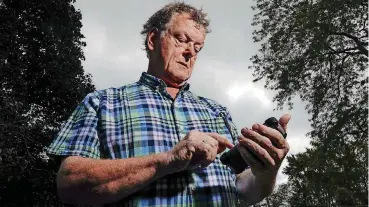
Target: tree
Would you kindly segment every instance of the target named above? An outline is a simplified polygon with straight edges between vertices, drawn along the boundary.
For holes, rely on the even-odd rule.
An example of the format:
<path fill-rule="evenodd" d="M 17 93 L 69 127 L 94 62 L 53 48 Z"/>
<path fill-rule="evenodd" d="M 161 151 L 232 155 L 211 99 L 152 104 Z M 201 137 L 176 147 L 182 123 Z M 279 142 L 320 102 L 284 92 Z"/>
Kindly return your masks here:
<path fill-rule="evenodd" d="M 283 183 L 285 184 L 280 184 L 268 198 L 270 207 L 277 207 L 288 206 L 288 201 L 291 194 L 290 189 L 291 191 L 291 187 L 287 184 L 289 183 Z"/>
<path fill-rule="evenodd" d="M 26 0 L 2 0 L 0 4 L 0 150 L 0 206 L 58 206 L 58 200 L 56 195 L 55 182 L 57 165 L 45 157 L 45 147 L 49 145 L 58 128 L 87 93 L 95 90 L 89 74 L 85 74 L 81 62 L 84 58 L 82 49 L 86 44 L 82 41 L 84 37 L 81 33 L 81 13 L 73 7 L 74 0 L 42 0 L 38 1 Z"/>
<path fill-rule="evenodd" d="M 277 109 L 282 109 L 285 104 L 293 107 L 293 98 L 297 96 L 306 103 L 306 110 L 311 116 L 310 122 L 313 130 L 307 134 L 311 139 L 312 147 L 307 152 L 288 157 L 289 165 L 284 171 L 288 175 L 293 195 L 289 201 L 292 206 L 321 205 L 368 205 L 367 170 L 368 156 L 367 152 L 368 130 L 368 77 L 367 72 L 368 62 L 368 2 L 364 0 L 272 0 L 256 0 L 256 5 L 252 8 L 257 12 L 254 17 L 253 24 L 257 28 L 254 32 L 254 41 L 261 44 L 261 48 L 258 53 L 251 58 L 255 81 L 266 79 L 265 87 L 278 92 L 274 98 L 277 103 Z"/>

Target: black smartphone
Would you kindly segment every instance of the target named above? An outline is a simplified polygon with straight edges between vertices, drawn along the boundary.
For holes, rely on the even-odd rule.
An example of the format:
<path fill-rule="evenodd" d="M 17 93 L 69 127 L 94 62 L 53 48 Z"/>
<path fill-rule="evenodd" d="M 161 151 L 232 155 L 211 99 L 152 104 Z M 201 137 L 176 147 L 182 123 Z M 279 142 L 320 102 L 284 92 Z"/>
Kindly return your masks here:
<path fill-rule="evenodd" d="M 227 152 L 223 153 L 221 157 L 220 156 L 220 161 L 225 165 L 229 167 L 234 173 L 238 174 L 242 172 L 247 168 L 249 167 L 249 163 L 245 162 L 240 153 L 238 150 L 237 145 Z M 287 136 L 287 134 L 283 128 L 275 117 L 272 117 L 267 119 L 264 123 L 264 125 L 275 129 L 279 131 L 283 136 L 285 139 Z M 255 159 L 260 159 L 256 157 L 255 155 Z M 249 153 L 253 154 L 250 150 Z"/>

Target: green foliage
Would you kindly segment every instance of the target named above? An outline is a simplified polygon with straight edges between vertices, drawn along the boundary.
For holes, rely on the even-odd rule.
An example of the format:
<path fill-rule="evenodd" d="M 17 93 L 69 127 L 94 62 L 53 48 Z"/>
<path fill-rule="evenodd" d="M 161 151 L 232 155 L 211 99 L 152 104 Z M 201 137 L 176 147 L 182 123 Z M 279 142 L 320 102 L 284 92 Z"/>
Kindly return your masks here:
<path fill-rule="evenodd" d="M 44 147 L 50 143 L 56 131 L 78 103 L 82 100 L 86 93 L 95 90 L 89 74 L 85 75 L 80 61 L 84 59 L 82 48 L 86 45 L 82 40 L 83 36 L 80 31 L 81 27 L 81 13 L 74 8 L 72 0 L 67 1 L 57 0 L 42 0 L 38 1 L 26 0 L 5 0 L 0 2 L 0 155 L 0 206 L 54 206 L 58 205 L 55 186 L 55 171 L 57 167 L 55 163 L 48 160 L 44 153 Z"/>
<path fill-rule="evenodd" d="M 285 183 L 278 186 L 271 195 L 267 198 L 269 202 L 269 206 L 272 207 L 277 207 L 288 206 L 288 200 L 290 196 L 290 191 L 291 189 L 289 185 Z"/>
<path fill-rule="evenodd" d="M 306 108 L 311 117 L 310 121 L 313 130 L 307 134 L 312 138 L 312 147 L 307 152 L 288 157 L 289 165 L 284 171 L 289 177 L 289 184 L 291 188 L 291 196 L 288 201 L 291 206 L 344 205 L 368 205 L 367 175 L 368 151 L 368 77 L 367 72 L 368 62 L 368 2 L 363 0 L 319 0 L 315 1 L 303 0 L 256 0 L 256 5 L 253 9 L 257 12 L 254 18 L 253 25 L 257 28 L 254 32 L 254 41 L 262 44 L 259 53 L 252 57 L 255 81 L 266 79 L 265 87 L 277 91 L 274 99 L 278 104 L 279 110 L 286 104 L 293 108 L 292 99 L 297 95 L 307 104 Z"/>

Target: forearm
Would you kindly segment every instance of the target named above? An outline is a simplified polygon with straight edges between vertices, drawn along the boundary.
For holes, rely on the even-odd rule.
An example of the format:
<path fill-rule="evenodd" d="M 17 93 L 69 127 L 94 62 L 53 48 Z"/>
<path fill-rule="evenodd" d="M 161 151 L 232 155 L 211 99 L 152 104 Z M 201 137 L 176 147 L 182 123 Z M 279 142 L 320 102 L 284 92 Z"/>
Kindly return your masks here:
<path fill-rule="evenodd" d="M 59 195 L 62 200 L 67 203 L 86 204 L 104 204 L 118 201 L 132 194 L 145 187 L 152 182 L 166 175 L 174 172 L 169 166 L 168 159 L 166 153 L 161 153 L 142 157 L 122 159 L 112 160 L 101 160 L 78 157 L 69 157 L 64 160 L 61 166 L 58 174 L 57 183 Z"/>
<path fill-rule="evenodd" d="M 276 173 L 272 173 L 264 176 L 262 175 L 256 176 L 252 173 L 251 169 L 248 169 L 243 172 L 237 176 L 236 184 L 237 190 L 238 188 L 240 198 L 250 205 L 254 204 L 259 202 L 272 193 L 275 186 L 276 180 Z"/>

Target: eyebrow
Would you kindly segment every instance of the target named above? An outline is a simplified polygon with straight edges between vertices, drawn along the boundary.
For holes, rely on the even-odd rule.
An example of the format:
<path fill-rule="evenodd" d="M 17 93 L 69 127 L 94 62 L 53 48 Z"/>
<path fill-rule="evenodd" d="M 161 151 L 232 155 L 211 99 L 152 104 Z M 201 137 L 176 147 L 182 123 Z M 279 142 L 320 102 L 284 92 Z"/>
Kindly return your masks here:
<path fill-rule="evenodd" d="M 193 39 L 189 37 L 188 33 L 185 31 L 184 34 L 188 40 L 189 39 L 191 41 L 193 41 Z"/>
<path fill-rule="evenodd" d="M 191 41 L 193 41 L 193 39 L 189 37 L 188 33 L 185 31 L 184 34 L 188 40 L 189 39 Z M 203 46 L 204 44 L 205 43 L 197 42 L 197 44 L 199 44 Z M 195 44 L 196 44 L 196 43 L 195 42 Z"/>

